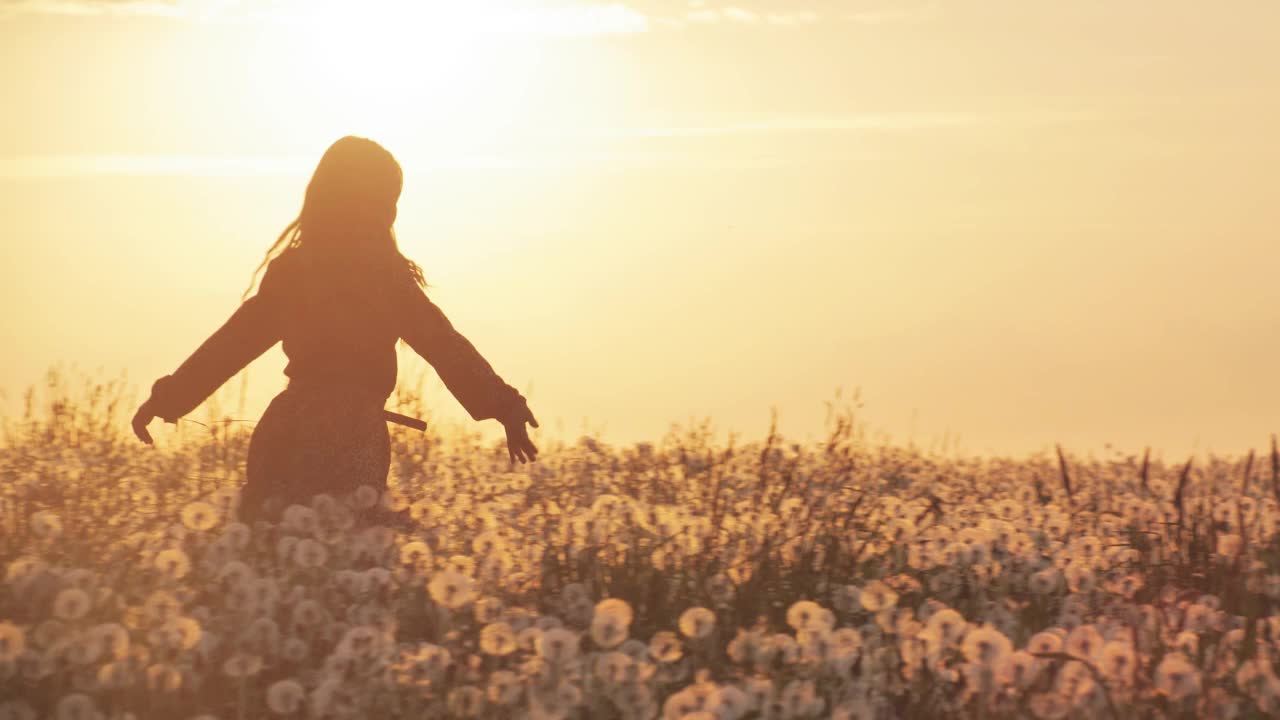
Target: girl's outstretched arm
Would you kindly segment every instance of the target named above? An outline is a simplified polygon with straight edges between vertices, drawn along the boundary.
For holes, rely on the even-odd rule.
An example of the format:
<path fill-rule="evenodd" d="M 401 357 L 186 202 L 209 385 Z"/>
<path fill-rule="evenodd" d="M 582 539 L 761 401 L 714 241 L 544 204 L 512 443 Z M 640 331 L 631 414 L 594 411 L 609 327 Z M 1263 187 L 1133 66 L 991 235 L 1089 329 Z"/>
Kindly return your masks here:
<path fill-rule="evenodd" d="M 407 311 L 403 313 L 401 336 L 411 348 L 431 364 L 447 387 L 473 419 L 478 421 L 493 418 L 502 422 L 506 430 L 508 448 L 512 461 L 536 460 L 537 450 L 529 438 L 525 423 L 537 428 L 538 424 L 528 407 L 525 398 L 513 387 L 503 381 L 469 341 L 455 329 L 438 306 L 431 302 L 420 287 L 413 285 L 406 293 Z"/>
<path fill-rule="evenodd" d="M 135 433 L 145 442 L 152 442 L 145 425 L 155 416 L 171 423 L 193 410 L 230 378 L 281 339 L 279 316 L 279 272 L 273 273 L 270 266 L 263 279 L 258 293 L 245 301 L 218 330 L 213 333 L 176 371 L 155 381 L 148 399 L 138 411 L 133 423 Z"/>

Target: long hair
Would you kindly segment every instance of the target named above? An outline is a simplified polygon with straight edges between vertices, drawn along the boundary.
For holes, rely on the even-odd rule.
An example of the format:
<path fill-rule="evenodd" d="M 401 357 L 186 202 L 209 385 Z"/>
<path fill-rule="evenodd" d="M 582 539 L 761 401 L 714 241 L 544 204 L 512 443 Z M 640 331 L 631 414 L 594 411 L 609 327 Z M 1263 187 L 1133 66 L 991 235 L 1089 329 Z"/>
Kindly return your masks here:
<path fill-rule="evenodd" d="M 288 225 L 266 253 L 262 262 L 255 270 L 242 299 L 247 299 L 263 269 L 277 256 L 304 249 L 311 253 L 356 259 L 371 257 L 406 270 L 420 287 L 427 287 L 420 267 L 400 252 L 393 227 L 397 204 L 403 185 L 403 171 L 389 151 L 370 139 L 346 135 L 334 142 L 323 154 L 307 186 L 303 206 L 297 218 Z"/>

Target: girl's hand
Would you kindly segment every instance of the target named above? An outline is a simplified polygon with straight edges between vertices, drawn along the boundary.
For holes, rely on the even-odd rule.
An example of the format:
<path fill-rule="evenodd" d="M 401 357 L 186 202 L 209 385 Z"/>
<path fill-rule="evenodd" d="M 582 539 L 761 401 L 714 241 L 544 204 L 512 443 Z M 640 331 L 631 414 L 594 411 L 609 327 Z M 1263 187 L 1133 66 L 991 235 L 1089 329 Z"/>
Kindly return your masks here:
<path fill-rule="evenodd" d="M 147 428 L 147 426 L 151 420 L 157 417 L 153 410 L 149 399 L 138 409 L 132 421 L 132 428 L 136 436 L 143 442 L 149 445 L 153 445 L 153 439 Z"/>
<path fill-rule="evenodd" d="M 540 427 L 526 404 L 521 406 L 511 417 L 502 420 L 506 431 L 508 451 L 513 465 L 518 459 L 521 463 L 536 460 L 537 450 L 529 438 L 525 423 L 527 422 L 534 428 Z"/>

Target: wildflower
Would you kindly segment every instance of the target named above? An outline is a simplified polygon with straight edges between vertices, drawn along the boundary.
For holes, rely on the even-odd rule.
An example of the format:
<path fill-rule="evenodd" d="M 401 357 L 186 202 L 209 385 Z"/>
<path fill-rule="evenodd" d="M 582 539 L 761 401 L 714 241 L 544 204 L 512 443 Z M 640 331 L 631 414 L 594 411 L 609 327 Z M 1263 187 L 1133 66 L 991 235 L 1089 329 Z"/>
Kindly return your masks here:
<path fill-rule="evenodd" d="M 217 524 L 218 514 L 216 509 L 207 503 L 199 501 L 195 501 L 184 506 L 180 514 L 183 525 L 192 531 L 201 532 L 211 529 Z"/>
<path fill-rule="evenodd" d="M 516 641 L 514 633 L 509 625 L 504 622 L 495 622 L 484 627 L 480 634 L 480 649 L 486 654 L 496 656 L 505 656 L 516 650 Z"/>
<path fill-rule="evenodd" d="M 429 593 L 435 602 L 449 609 L 456 609 L 470 601 L 473 590 L 473 582 L 471 578 L 452 569 L 447 569 L 435 574 L 428 586 Z"/>
<path fill-rule="evenodd" d="M 267 689 L 267 704 L 269 709 L 276 714 L 287 715 L 297 713 L 300 709 L 305 699 L 305 690 L 297 680 L 290 678 L 275 682 Z"/>
<path fill-rule="evenodd" d="M 982 626 L 967 633 L 963 639 L 962 651 L 969 662 L 989 668 L 996 668 L 1004 657 L 1012 652 L 1012 643 L 1003 633 L 987 624 Z"/>
<path fill-rule="evenodd" d="M 879 580 L 873 580 L 860 590 L 859 601 L 863 609 L 870 613 L 874 613 L 895 606 L 898 600 L 898 594 L 888 586 Z"/>
<path fill-rule="evenodd" d="M 713 612 L 703 607 L 692 607 L 684 611 L 679 617 L 678 626 L 682 634 L 692 639 L 701 639 L 707 637 L 714 627 L 716 618 Z"/>
<path fill-rule="evenodd" d="M 1155 671 L 1153 681 L 1157 690 L 1169 697 L 1171 701 L 1176 702 L 1198 694 L 1201 688 L 1201 680 L 1199 672 L 1186 656 L 1179 652 L 1170 652 L 1164 656 Z"/>
<path fill-rule="evenodd" d="M 54 600 L 53 607 L 53 614 L 62 620 L 71 621 L 77 620 L 85 616 L 91 607 L 91 599 L 85 591 L 79 588 L 72 587 L 64 589 L 58 593 Z"/>
<path fill-rule="evenodd" d="M 178 548 L 169 548 L 157 554 L 154 563 L 156 568 L 165 576 L 173 580 L 181 579 L 188 573 L 191 567 L 191 561 L 185 552 Z"/>
<path fill-rule="evenodd" d="M 675 633 L 668 631 L 659 631 L 652 637 L 648 646 L 650 655 L 659 662 L 670 663 L 678 661 L 682 656 L 682 648 L 679 638 Z"/>

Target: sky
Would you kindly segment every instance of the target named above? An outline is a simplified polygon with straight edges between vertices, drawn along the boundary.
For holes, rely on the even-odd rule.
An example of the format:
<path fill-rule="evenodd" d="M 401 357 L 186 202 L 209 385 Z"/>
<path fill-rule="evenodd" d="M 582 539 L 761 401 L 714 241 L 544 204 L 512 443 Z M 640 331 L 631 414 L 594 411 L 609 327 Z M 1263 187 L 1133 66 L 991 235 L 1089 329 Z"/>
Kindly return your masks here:
<path fill-rule="evenodd" d="M 858 394 L 857 416 L 873 436 L 947 452 L 1021 454 L 1062 446 L 1075 453 L 1152 451 L 1157 458 L 1264 448 L 1280 426 L 1280 247 L 1280 142 L 1280 52 L 1273 41 L 1280 4 L 1265 0 L 1212 4 L 1187 0 L 869 0 L 334 2 L 327 0 L 0 0 L 0 339 L 0 379 L 6 413 L 55 364 L 126 378 L 141 391 L 173 369 L 233 312 L 263 254 L 299 209 L 306 182 L 325 147 L 346 133 L 371 137 L 391 149 L 407 172 L 397 225 L 402 250 L 424 268 L 433 301 L 529 401 L 546 437 L 594 434 L 616 443 L 658 440 L 673 426 L 709 421 L 720 437 L 763 438 L 776 407 L 781 432 L 797 440 L 823 437 L 827 403 Z M 255 417 L 285 384 L 279 345 L 248 368 L 246 411 Z M 424 376 L 434 419 L 460 423 L 466 415 L 432 375 Z M 412 388 L 428 366 L 402 347 L 400 384 Z M 492 421 L 472 428 L 498 437 Z"/>

